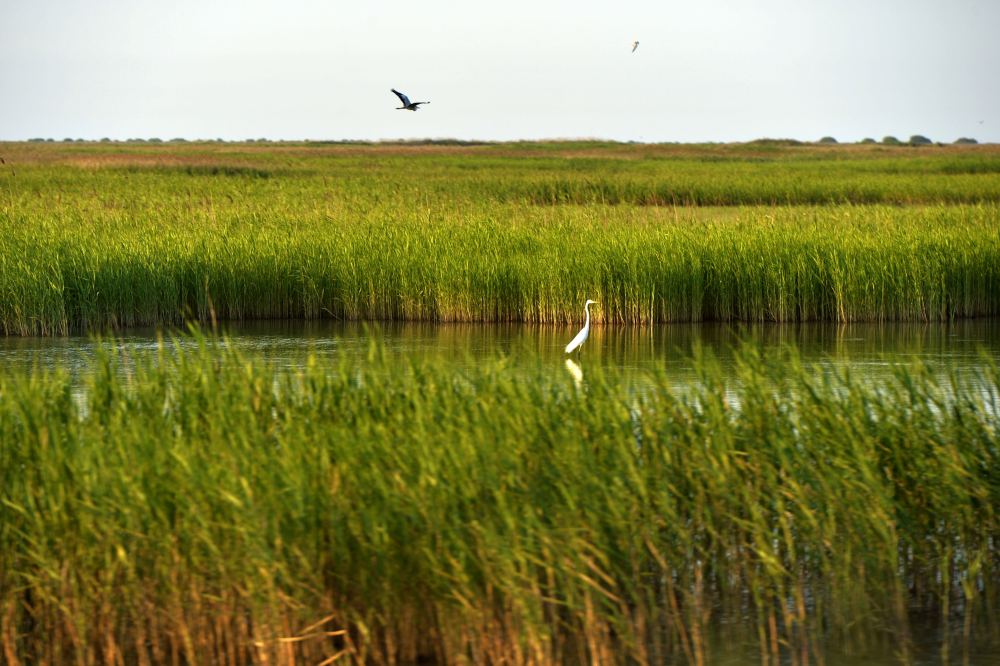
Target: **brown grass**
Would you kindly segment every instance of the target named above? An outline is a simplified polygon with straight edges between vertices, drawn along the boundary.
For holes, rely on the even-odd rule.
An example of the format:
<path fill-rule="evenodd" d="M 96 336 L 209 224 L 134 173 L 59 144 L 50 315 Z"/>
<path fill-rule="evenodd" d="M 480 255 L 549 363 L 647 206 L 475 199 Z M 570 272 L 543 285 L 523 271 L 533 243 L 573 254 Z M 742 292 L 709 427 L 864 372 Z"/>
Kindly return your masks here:
<path fill-rule="evenodd" d="M 852 159 L 930 156 L 1000 156 L 1000 144 L 923 146 L 919 148 L 876 144 L 824 144 L 780 145 L 754 143 L 696 144 L 631 144 L 596 142 L 530 142 L 453 145 L 416 143 L 340 144 L 316 142 L 230 143 L 200 142 L 172 143 L 52 143 L 0 142 L 0 154 L 9 164 L 63 164 L 88 168 L 131 166 L 178 166 L 216 164 L 250 166 L 252 158 L 280 155 L 286 157 L 382 157 L 487 155 L 492 157 L 638 160 L 645 159 L 709 159 L 848 158 Z"/>

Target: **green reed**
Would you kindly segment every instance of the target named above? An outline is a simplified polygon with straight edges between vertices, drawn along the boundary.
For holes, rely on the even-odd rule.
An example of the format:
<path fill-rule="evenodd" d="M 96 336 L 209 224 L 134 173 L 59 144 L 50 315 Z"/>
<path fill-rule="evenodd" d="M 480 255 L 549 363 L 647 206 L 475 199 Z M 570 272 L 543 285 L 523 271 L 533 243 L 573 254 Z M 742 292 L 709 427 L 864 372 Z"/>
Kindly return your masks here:
<path fill-rule="evenodd" d="M 373 346 L 367 362 L 307 360 L 297 371 L 282 370 L 206 339 L 194 350 L 169 345 L 138 357 L 105 352 L 77 379 L 46 369 L 0 376 L 0 644 L 6 663 L 316 663 L 338 655 L 353 662 L 389 663 L 430 658 L 444 663 L 709 662 L 727 646 L 742 646 L 752 658 L 802 664 L 843 653 L 865 656 L 886 648 L 905 663 L 916 650 L 915 622 L 930 622 L 957 654 L 969 641 L 998 640 L 998 432 L 1000 373 L 988 360 L 974 381 L 916 363 L 900 365 L 890 379 L 869 382 L 840 369 L 802 366 L 792 348 L 766 361 L 748 346 L 737 354 L 737 373 L 725 375 L 711 356 L 695 356 L 698 382 L 677 390 L 663 370 L 636 376 L 586 366 L 581 387 L 548 368 L 514 370 L 502 359 L 457 367 L 439 359 L 399 361 Z"/>
<path fill-rule="evenodd" d="M 633 323 L 706 320 L 793 321 L 943 320 L 1000 313 L 1000 208 L 989 206 L 898 209 L 880 207 L 804 209 L 739 209 L 724 219 L 700 219 L 697 214 L 614 207 L 510 207 L 392 213 L 383 209 L 337 221 L 315 216 L 294 219 L 195 214 L 182 218 L 152 215 L 94 222 L 84 216 L 47 222 L 8 221 L 0 246 L 0 327 L 8 334 L 49 334 L 200 319 L 323 318 L 399 320 L 564 322 L 581 318 L 581 302 L 590 297 L 602 303 L 595 313 L 600 321 Z"/>
<path fill-rule="evenodd" d="M 600 320 L 633 323 L 707 319 L 757 321 L 830 320 L 937 320 L 998 314 L 1000 252 L 1000 157 L 994 151 L 946 148 L 836 151 L 755 145 L 731 147 L 634 147 L 597 144 L 504 144 L 472 147 L 188 146 L 44 146 L 4 144 L 9 164 L 0 201 L 0 330 L 8 334 L 53 334 L 192 320 L 278 318 L 561 322 L 579 319 L 585 298 L 601 300 Z"/>

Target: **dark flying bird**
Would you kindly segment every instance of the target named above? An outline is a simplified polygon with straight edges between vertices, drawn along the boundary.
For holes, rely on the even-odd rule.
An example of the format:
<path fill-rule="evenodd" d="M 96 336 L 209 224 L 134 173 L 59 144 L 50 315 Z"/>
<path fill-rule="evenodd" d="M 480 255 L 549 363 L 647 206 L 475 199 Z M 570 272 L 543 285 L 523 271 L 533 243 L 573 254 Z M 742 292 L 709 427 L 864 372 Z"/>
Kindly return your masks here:
<path fill-rule="evenodd" d="M 632 53 L 633 53 L 636 51 L 639 44 L 639 41 L 635 41 L 633 42 Z"/>
<path fill-rule="evenodd" d="M 398 110 L 407 110 L 414 111 L 418 110 L 418 106 L 422 104 L 429 104 L 429 101 L 419 102 L 411 102 L 407 95 L 393 88 L 390 91 L 398 96 L 403 106 L 395 108 Z"/>

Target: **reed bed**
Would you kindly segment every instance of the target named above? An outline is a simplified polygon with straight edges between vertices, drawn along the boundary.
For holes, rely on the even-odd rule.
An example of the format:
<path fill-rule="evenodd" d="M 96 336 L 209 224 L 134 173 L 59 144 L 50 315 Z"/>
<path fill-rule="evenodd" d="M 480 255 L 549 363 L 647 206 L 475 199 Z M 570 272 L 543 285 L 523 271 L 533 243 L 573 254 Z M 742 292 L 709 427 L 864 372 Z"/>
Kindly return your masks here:
<path fill-rule="evenodd" d="M 196 320 L 273 318 L 555 322 L 578 321 L 584 299 L 601 300 L 600 321 L 638 323 L 674 321 L 938 320 L 996 315 L 1000 309 L 1000 154 L 994 149 L 817 149 L 771 145 L 658 147 L 593 144 L 504 144 L 481 146 L 178 145 L 156 146 L 2 144 L 5 160 L 0 193 L 0 329 L 7 335 L 44 335 Z"/>
<path fill-rule="evenodd" d="M 597 321 L 620 323 L 715 320 L 730 321 L 935 321 L 1000 314 L 1000 206 L 901 208 L 878 207 L 739 209 L 717 218 L 698 211 L 591 206 L 517 207 L 345 212 L 335 220 L 321 214 L 293 218 L 194 211 L 181 217 L 148 210 L 140 216 L 105 215 L 97 222 L 86 213 L 67 213 L 52 219 L 0 219 L 0 330 L 9 335 L 57 334 L 194 320 L 313 319 L 563 322 L 580 321 L 584 299 L 598 300 Z"/>
<path fill-rule="evenodd" d="M 394 361 L 375 346 L 367 363 L 306 361 L 297 371 L 282 370 L 209 339 L 193 350 L 169 345 L 139 357 L 103 353 L 80 380 L 52 370 L 0 375 L 0 645 L 5 663 L 413 663 L 712 663 L 735 650 L 745 662 L 804 664 L 888 654 L 894 664 L 1000 643 L 999 437 L 1000 373 L 988 359 L 974 382 L 916 363 L 900 365 L 889 380 L 865 381 L 844 370 L 803 366 L 793 348 L 767 360 L 748 347 L 739 351 L 736 375 L 725 375 L 708 354 L 693 359 L 700 380 L 679 393 L 662 370 L 636 376 L 586 367 L 582 386 L 546 368 L 513 371 L 502 358 L 458 370 L 444 359 Z M 921 632 L 929 626 L 935 638 L 929 648 Z"/>

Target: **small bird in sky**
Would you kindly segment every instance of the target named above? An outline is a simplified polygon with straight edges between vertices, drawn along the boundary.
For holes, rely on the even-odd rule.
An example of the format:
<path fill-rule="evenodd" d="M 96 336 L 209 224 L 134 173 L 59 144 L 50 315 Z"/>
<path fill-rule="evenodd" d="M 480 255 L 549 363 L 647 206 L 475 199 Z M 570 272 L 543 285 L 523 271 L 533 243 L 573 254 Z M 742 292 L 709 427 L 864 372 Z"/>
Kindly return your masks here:
<path fill-rule="evenodd" d="M 404 110 L 417 111 L 420 104 L 429 104 L 429 101 L 417 102 L 411 102 L 407 95 L 393 88 L 390 91 L 398 96 L 403 106 L 395 108 L 398 110 Z"/>
<path fill-rule="evenodd" d="M 637 50 L 639 43 L 637 40 L 633 42 L 632 49 L 632 53 L 633 53 Z"/>

